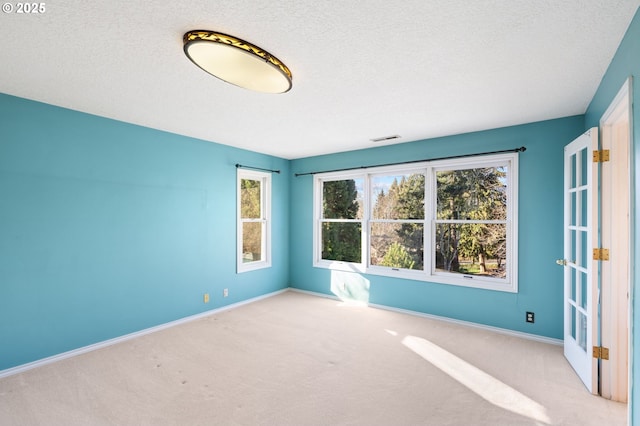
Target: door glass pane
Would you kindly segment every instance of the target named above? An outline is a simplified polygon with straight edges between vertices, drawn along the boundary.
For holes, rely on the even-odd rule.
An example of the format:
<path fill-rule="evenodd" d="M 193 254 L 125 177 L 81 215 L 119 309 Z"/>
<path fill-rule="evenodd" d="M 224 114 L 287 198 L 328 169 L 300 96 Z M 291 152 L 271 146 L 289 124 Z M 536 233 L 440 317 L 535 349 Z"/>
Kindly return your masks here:
<path fill-rule="evenodd" d="M 587 320 L 586 316 L 582 312 L 578 312 L 579 326 L 579 336 L 578 343 L 581 348 L 585 351 L 586 351 L 587 324 Z"/>
<path fill-rule="evenodd" d="M 570 259 L 567 260 L 572 263 L 576 263 L 577 257 L 577 246 L 578 244 L 577 239 L 578 231 L 574 230 L 571 230 L 570 233 Z"/>
<path fill-rule="evenodd" d="M 322 223 L 322 259 L 361 263 L 362 260 L 361 253 L 361 222 L 339 222 L 335 223 L 329 222 Z"/>
<path fill-rule="evenodd" d="M 586 148 L 580 151 L 580 172 L 581 174 L 580 185 L 587 185 L 587 173 L 589 165 L 587 155 L 588 153 Z"/>
<path fill-rule="evenodd" d="M 263 224 L 260 222 L 244 222 L 242 226 L 242 243 L 243 241 L 242 260 L 243 263 L 248 263 L 262 260 L 262 240 Z"/>
<path fill-rule="evenodd" d="M 577 293 L 577 287 L 576 283 L 577 281 L 576 276 L 578 272 L 575 268 L 572 268 L 571 271 L 570 278 L 571 282 L 570 295 L 570 299 L 575 302 L 577 301 L 577 296 L 576 291 Z"/>
<path fill-rule="evenodd" d="M 570 213 L 571 211 L 570 220 L 570 225 L 574 226 L 578 224 L 577 221 L 577 196 L 576 192 L 572 192 L 571 194 L 570 201 Z"/>
<path fill-rule="evenodd" d="M 579 199 L 580 216 L 579 225 L 582 226 L 587 226 L 587 220 L 588 216 L 587 207 L 588 209 L 587 201 L 588 203 L 587 194 L 587 190 L 581 190 L 580 192 L 579 190 L 579 194 L 578 201 Z"/>
<path fill-rule="evenodd" d="M 579 233 L 580 251 L 580 257 L 579 255 L 580 261 L 580 266 L 587 267 L 588 256 L 587 247 L 587 235 L 588 235 L 587 231 L 580 231 Z"/>
<path fill-rule="evenodd" d="M 575 306 L 571 305 L 570 304 L 571 312 L 571 335 L 573 339 L 577 341 L 576 328 L 576 316 L 577 312 Z"/>
<path fill-rule="evenodd" d="M 587 274 L 581 271 L 580 276 L 581 293 L 580 295 L 581 303 L 581 307 L 584 309 L 588 308 L 587 307 L 587 283 L 588 285 L 587 278 Z"/>
<path fill-rule="evenodd" d="M 577 172 L 576 167 L 576 156 L 575 154 L 570 156 L 570 180 L 571 178 L 570 188 L 576 188 L 576 176 Z"/>

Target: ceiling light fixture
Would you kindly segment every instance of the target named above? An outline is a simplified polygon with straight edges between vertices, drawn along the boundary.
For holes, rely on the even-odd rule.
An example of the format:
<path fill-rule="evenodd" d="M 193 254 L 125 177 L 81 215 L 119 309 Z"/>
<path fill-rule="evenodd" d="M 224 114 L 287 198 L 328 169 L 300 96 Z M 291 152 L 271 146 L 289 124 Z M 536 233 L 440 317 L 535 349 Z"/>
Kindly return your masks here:
<path fill-rule="evenodd" d="M 193 30 L 184 34 L 183 39 L 185 55 L 196 65 L 208 73 L 222 80 L 237 86 L 264 93 L 283 93 L 289 91 L 292 86 L 292 74 L 286 65 L 274 56 L 259 47 L 241 39 L 229 35 L 211 31 L 199 30 Z"/>

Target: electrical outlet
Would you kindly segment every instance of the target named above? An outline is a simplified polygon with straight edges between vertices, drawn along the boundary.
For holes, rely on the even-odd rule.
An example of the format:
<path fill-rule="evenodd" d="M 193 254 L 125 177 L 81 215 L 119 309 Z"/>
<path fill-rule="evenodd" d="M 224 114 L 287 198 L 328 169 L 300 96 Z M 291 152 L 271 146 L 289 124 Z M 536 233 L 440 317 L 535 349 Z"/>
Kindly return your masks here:
<path fill-rule="evenodd" d="M 204 304 L 205 303 L 209 303 L 210 298 L 208 293 L 205 293 L 203 297 Z"/>
<path fill-rule="evenodd" d="M 224 289 L 223 290 L 223 297 L 228 297 L 228 289 L 226 288 Z"/>
<path fill-rule="evenodd" d="M 534 323 L 535 321 L 535 314 L 532 312 L 526 312 L 526 322 L 530 323 Z"/>

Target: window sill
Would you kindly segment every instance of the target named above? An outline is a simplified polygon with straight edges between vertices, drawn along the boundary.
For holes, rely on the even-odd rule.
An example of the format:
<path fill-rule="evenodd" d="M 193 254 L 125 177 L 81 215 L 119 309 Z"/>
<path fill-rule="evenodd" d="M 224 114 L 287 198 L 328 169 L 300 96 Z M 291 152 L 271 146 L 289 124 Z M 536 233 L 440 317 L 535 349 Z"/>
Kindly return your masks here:
<path fill-rule="evenodd" d="M 237 267 L 237 272 L 238 274 L 252 271 L 261 269 L 270 268 L 271 266 L 271 262 L 263 261 L 259 261 L 261 262 L 255 262 L 240 264 Z"/>
<path fill-rule="evenodd" d="M 423 271 L 414 271 L 402 269 L 379 267 L 371 267 L 367 268 L 365 265 L 338 261 L 320 261 L 314 263 L 313 267 L 338 271 L 380 276 L 441 284 L 450 285 L 513 293 L 518 293 L 517 282 L 505 280 L 489 279 L 478 276 L 441 273 L 430 274 Z"/>

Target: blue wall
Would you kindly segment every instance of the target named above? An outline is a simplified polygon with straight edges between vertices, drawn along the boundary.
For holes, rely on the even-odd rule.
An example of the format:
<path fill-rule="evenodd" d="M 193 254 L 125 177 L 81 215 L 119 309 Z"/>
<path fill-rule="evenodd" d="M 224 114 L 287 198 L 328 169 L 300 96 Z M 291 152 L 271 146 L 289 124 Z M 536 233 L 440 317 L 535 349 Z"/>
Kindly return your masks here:
<path fill-rule="evenodd" d="M 633 77 L 632 90 L 633 108 L 632 115 L 633 131 L 631 167 L 632 175 L 632 193 L 634 197 L 632 201 L 631 214 L 635 225 L 632 231 L 632 240 L 634 256 L 633 261 L 636 266 L 632 274 L 631 292 L 632 300 L 632 343 L 632 371 L 631 375 L 632 387 L 630 402 L 632 424 L 640 425 L 640 393 L 633 383 L 640 383 L 640 349 L 635 349 L 635 344 L 640 342 L 640 298 L 638 294 L 640 283 L 640 252 L 640 213 L 637 192 L 640 187 L 640 176 L 637 172 L 637 164 L 640 164 L 640 109 L 636 106 L 640 97 L 640 8 L 636 14 L 607 71 L 585 115 L 585 124 L 586 128 L 597 126 L 602 116 L 628 77 Z"/>
<path fill-rule="evenodd" d="M 0 370 L 288 287 L 288 265 L 289 161 L 145 128 L 0 94 Z M 235 273 L 236 233 L 236 163 L 283 170 L 282 174 L 273 174 L 273 268 L 239 274 Z M 211 303 L 203 304 L 203 293 L 211 293 Z M 222 288 L 229 288 L 229 297 L 222 299 Z"/>
<path fill-rule="evenodd" d="M 363 166 L 501 150 L 526 146 L 526 152 L 520 154 L 519 193 L 519 290 L 517 294 L 371 275 L 361 276 L 352 273 L 351 282 L 364 282 L 369 288 L 366 296 L 371 303 L 422 312 L 561 339 L 563 335 L 563 275 L 555 260 L 563 257 L 562 227 L 563 223 L 563 147 L 584 131 L 584 116 L 576 116 L 562 119 L 404 144 L 302 159 L 292 161 L 291 173 L 297 173 Z M 291 198 L 296 201 L 291 206 L 291 287 L 310 291 L 331 294 L 332 271 L 312 267 L 313 191 L 313 178 L 309 176 L 291 176 Z M 532 311 L 537 315 L 535 324 L 525 323 L 525 311 Z"/>

